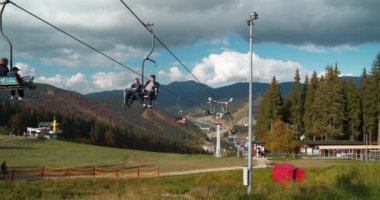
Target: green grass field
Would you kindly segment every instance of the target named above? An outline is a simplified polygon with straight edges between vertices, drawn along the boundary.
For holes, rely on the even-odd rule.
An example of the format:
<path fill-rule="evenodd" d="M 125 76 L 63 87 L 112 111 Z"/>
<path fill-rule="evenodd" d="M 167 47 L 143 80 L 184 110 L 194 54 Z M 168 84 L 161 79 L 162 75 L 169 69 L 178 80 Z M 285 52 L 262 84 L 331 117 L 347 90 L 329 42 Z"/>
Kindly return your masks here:
<path fill-rule="evenodd" d="M 306 169 L 306 180 L 302 183 L 293 183 L 289 185 L 279 185 L 274 183 L 271 178 L 271 169 L 264 169 L 254 170 L 253 177 L 253 189 L 251 197 L 246 195 L 246 191 L 242 183 L 242 171 L 231 171 L 179 176 L 119 180 L 94 178 L 84 179 L 74 179 L 19 181 L 8 181 L 0 180 L 0 199 L 140 199 L 380 199 L 380 163 L 371 162 L 367 165 L 360 161 L 311 160 L 307 159 L 285 160 L 280 160 L 274 162 L 287 162 Z M 215 159 L 212 155 L 188 155 L 182 154 L 160 153 L 102 147 L 59 141 L 42 141 L 1 135 L 0 140 L 0 162 L 6 160 L 9 166 L 28 167 L 35 166 L 70 167 L 88 166 L 109 167 L 125 167 L 143 165 L 158 165 L 163 172 L 178 171 L 229 166 L 244 166 L 245 159 L 232 157 Z"/>
<path fill-rule="evenodd" d="M 254 170 L 252 195 L 248 196 L 242 183 L 242 171 L 233 171 L 180 176 L 139 179 L 116 180 L 102 179 L 41 180 L 33 181 L 22 181 L 8 182 L 0 181 L 0 193 L 3 199 L 104 199 L 110 200 L 115 199 L 226 199 L 331 199 L 379 199 L 380 195 L 380 178 L 379 180 L 380 167 L 376 165 L 368 165 L 367 167 L 363 166 L 340 166 L 324 168 L 310 168 L 306 170 L 307 179 L 302 183 L 293 183 L 289 185 L 281 185 L 273 183 L 271 179 L 271 169 L 266 169 Z"/>
<path fill-rule="evenodd" d="M 159 166 L 161 172 L 184 171 L 188 170 L 212 168 L 235 166 L 243 166 L 246 162 L 244 158 L 228 157 L 218 159 L 211 155 L 196 155 L 165 153 L 159 153 L 143 151 L 103 147 L 62 141 L 27 139 L 20 137 L 12 137 L 0 135 L 0 162 L 6 161 L 9 167 L 28 167 L 39 166 L 62 167 L 77 167 L 90 166 L 118 168 L 134 166 L 149 165 L 155 165 Z"/>

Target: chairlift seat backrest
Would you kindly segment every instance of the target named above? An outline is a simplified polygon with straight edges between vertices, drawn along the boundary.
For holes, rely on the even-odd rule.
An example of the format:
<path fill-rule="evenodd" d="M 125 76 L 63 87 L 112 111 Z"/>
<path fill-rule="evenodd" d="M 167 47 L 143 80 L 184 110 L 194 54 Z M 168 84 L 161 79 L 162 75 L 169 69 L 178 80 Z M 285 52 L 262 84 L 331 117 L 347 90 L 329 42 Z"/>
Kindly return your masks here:
<path fill-rule="evenodd" d="M 20 88 L 20 86 L 15 76 L 3 76 L 1 77 L 0 78 L 0 89 L 15 89 Z"/>

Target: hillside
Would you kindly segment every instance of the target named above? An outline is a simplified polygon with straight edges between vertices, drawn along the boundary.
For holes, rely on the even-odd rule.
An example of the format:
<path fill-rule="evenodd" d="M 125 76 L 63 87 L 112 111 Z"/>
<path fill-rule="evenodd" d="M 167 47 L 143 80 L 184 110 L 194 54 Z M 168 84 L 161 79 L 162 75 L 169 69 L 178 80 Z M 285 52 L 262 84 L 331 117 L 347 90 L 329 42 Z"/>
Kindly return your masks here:
<path fill-rule="evenodd" d="M 35 91 L 27 91 L 27 98 L 31 99 L 25 102 L 13 101 L 10 102 L 12 107 L 24 107 L 29 109 L 33 112 L 48 113 L 56 115 L 62 123 L 62 127 L 66 129 L 63 136 L 69 139 L 77 139 L 91 141 L 97 144 L 150 150 L 186 152 L 192 148 L 196 149 L 202 144 L 203 138 L 203 134 L 195 126 L 191 124 L 181 127 L 176 124 L 175 117 L 166 112 L 162 112 L 157 108 L 148 111 L 143 109 L 136 104 L 130 109 L 122 110 L 120 102 L 114 105 L 105 103 L 101 101 L 96 102 L 76 92 L 63 90 L 49 85 L 39 84 Z M 107 140 L 106 131 L 111 129 L 113 133 L 107 133 L 112 137 L 109 143 L 101 140 Z M 6 95 L 0 98 L 5 99 Z M 96 132 L 101 132 L 99 136 Z M 42 119 L 48 120 L 46 117 Z"/>
<path fill-rule="evenodd" d="M 212 96 L 204 89 L 206 88 L 212 95 L 213 93 L 215 99 L 226 99 L 233 98 L 237 102 L 246 101 L 248 94 L 248 83 L 237 83 L 227 86 L 216 88 L 212 88 L 205 85 L 202 85 L 193 81 L 185 81 L 183 82 L 174 82 L 167 85 L 161 85 L 159 96 L 156 103 L 162 108 L 169 109 L 173 109 L 177 103 L 177 96 L 173 96 L 176 94 L 182 98 L 180 102 L 181 106 L 188 108 L 190 108 L 204 105 L 207 101 L 208 97 Z M 122 101 L 122 90 L 114 90 L 112 91 L 103 91 L 103 92 L 87 94 L 86 96 L 93 100 L 114 103 Z M 266 83 L 261 83 L 253 82 L 253 95 L 256 97 L 262 96 L 266 92 L 270 85 Z M 288 94 L 291 88 L 291 82 L 280 83 L 282 95 L 285 96 Z"/>
<path fill-rule="evenodd" d="M 164 153 L 125 149 L 104 147 L 57 140 L 47 140 L 43 141 L 29 138 L 25 139 L 22 137 L 11 137 L 0 134 L 0 158 L 5 159 L 10 167 L 31 167 L 35 166 L 66 167 L 87 167 L 91 166 L 117 168 L 122 168 L 135 166 L 154 165 L 159 166 L 161 172 L 170 172 L 223 167 L 242 166 L 245 162 L 244 158 L 232 157 L 216 158 L 212 155 L 198 154 L 194 155 L 186 154 Z"/>

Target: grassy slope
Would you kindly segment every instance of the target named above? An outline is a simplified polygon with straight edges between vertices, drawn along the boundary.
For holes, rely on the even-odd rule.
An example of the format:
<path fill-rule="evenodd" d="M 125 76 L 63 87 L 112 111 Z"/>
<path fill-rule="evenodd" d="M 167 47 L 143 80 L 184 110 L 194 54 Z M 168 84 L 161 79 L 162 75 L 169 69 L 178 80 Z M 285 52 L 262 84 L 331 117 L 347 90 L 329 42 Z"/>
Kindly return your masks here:
<path fill-rule="evenodd" d="M 107 199 L 111 200 L 116 199 L 314 199 L 377 199 L 380 195 L 380 180 L 378 176 L 380 169 L 379 165 L 369 165 L 368 167 L 348 166 L 338 166 L 326 168 L 311 168 L 306 170 L 307 178 L 302 184 L 295 183 L 286 186 L 273 183 L 270 169 L 255 170 L 253 176 L 252 196 L 246 196 L 244 186 L 242 186 L 242 175 L 241 171 L 234 171 L 170 177 L 151 178 L 147 179 L 109 180 L 96 179 L 80 180 L 62 180 L 26 181 L 4 182 L 0 181 L 0 191 L 4 199 L 91 199 Z"/>
<path fill-rule="evenodd" d="M 9 167 L 15 166 L 20 167 L 42 166 L 63 167 L 94 166 L 124 167 L 146 165 L 158 165 L 161 172 L 178 171 L 233 166 L 244 166 L 245 159 L 232 157 L 219 159 L 215 158 L 211 155 L 196 155 L 165 153 L 159 153 L 142 151 L 111 148 L 60 141 L 53 141 L 49 140 L 41 141 L 34 139 L 25 139 L 22 137 L 12 137 L 0 135 L 0 159 L 7 161 Z"/>
<path fill-rule="evenodd" d="M 380 195 L 380 180 L 378 176 L 380 169 L 379 163 L 370 163 L 366 165 L 362 162 L 352 161 L 289 160 L 289 161 L 280 160 L 275 162 L 289 162 L 301 166 L 305 166 L 307 177 L 304 183 L 285 186 L 274 184 L 271 179 L 271 169 L 255 170 L 253 174 L 253 196 L 247 197 L 242 182 L 242 171 L 234 171 L 181 176 L 140 179 L 116 180 L 91 179 L 83 180 L 72 179 L 68 180 L 45 180 L 8 182 L 0 180 L 0 189 L 1 199 L 106 199 L 225 199 L 377 199 Z M 0 136 L 0 158 L 6 160 L 10 166 L 36 166 L 40 165 L 57 166 L 106 166 L 119 167 L 137 165 L 154 164 L 159 165 L 162 171 L 175 171 L 226 166 L 243 165 L 245 159 L 231 158 L 216 159 L 209 155 L 189 155 L 158 153 L 100 147 L 60 141 L 42 141 L 4 136 Z"/>

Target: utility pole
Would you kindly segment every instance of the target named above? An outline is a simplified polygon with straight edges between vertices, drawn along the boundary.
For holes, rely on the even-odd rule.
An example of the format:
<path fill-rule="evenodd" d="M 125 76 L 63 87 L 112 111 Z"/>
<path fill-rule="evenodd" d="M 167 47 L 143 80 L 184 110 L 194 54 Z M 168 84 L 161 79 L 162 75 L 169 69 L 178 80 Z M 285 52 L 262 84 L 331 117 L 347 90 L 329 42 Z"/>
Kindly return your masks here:
<path fill-rule="evenodd" d="M 250 47 L 249 45 L 250 53 L 250 70 L 249 91 L 249 120 L 248 125 L 249 123 L 248 132 L 248 162 L 247 171 L 248 181 L 247 190 L 247 194 L 250 195 L 252 190 L 252 90 L 253 70 L 253 57 L 252 53 L 253 47 L 252 49 L 253 37 L 253 30 L 254 20 L 258 19 L 258 14 L 255 12 L 250 12 L 249 15 L 248 25 L 250 28 L 250 36 L 249 34 L 250 40 Z"/>
<path fill-rule="evenodd" d="M 233 100 L 233 98 L 226 102 L 224 101 L 216 101 L 209 97 L 208 100 L 209 107 L 208 114 L 213 114 L 215 118 L 213 124 L 217 126 L 216 131 L 217 139 L 216 144 L 215 157 L 222 157 L 221 150 L 220 139 L 221 135 L 220 131 L 222 123 L 221 118 L 222 118 L 224 114 L 230 114 L 229 109 L 229 102 L 230 104 Z M 218 105 L 218 111 L 216 107 L 214 106 Z"/>

